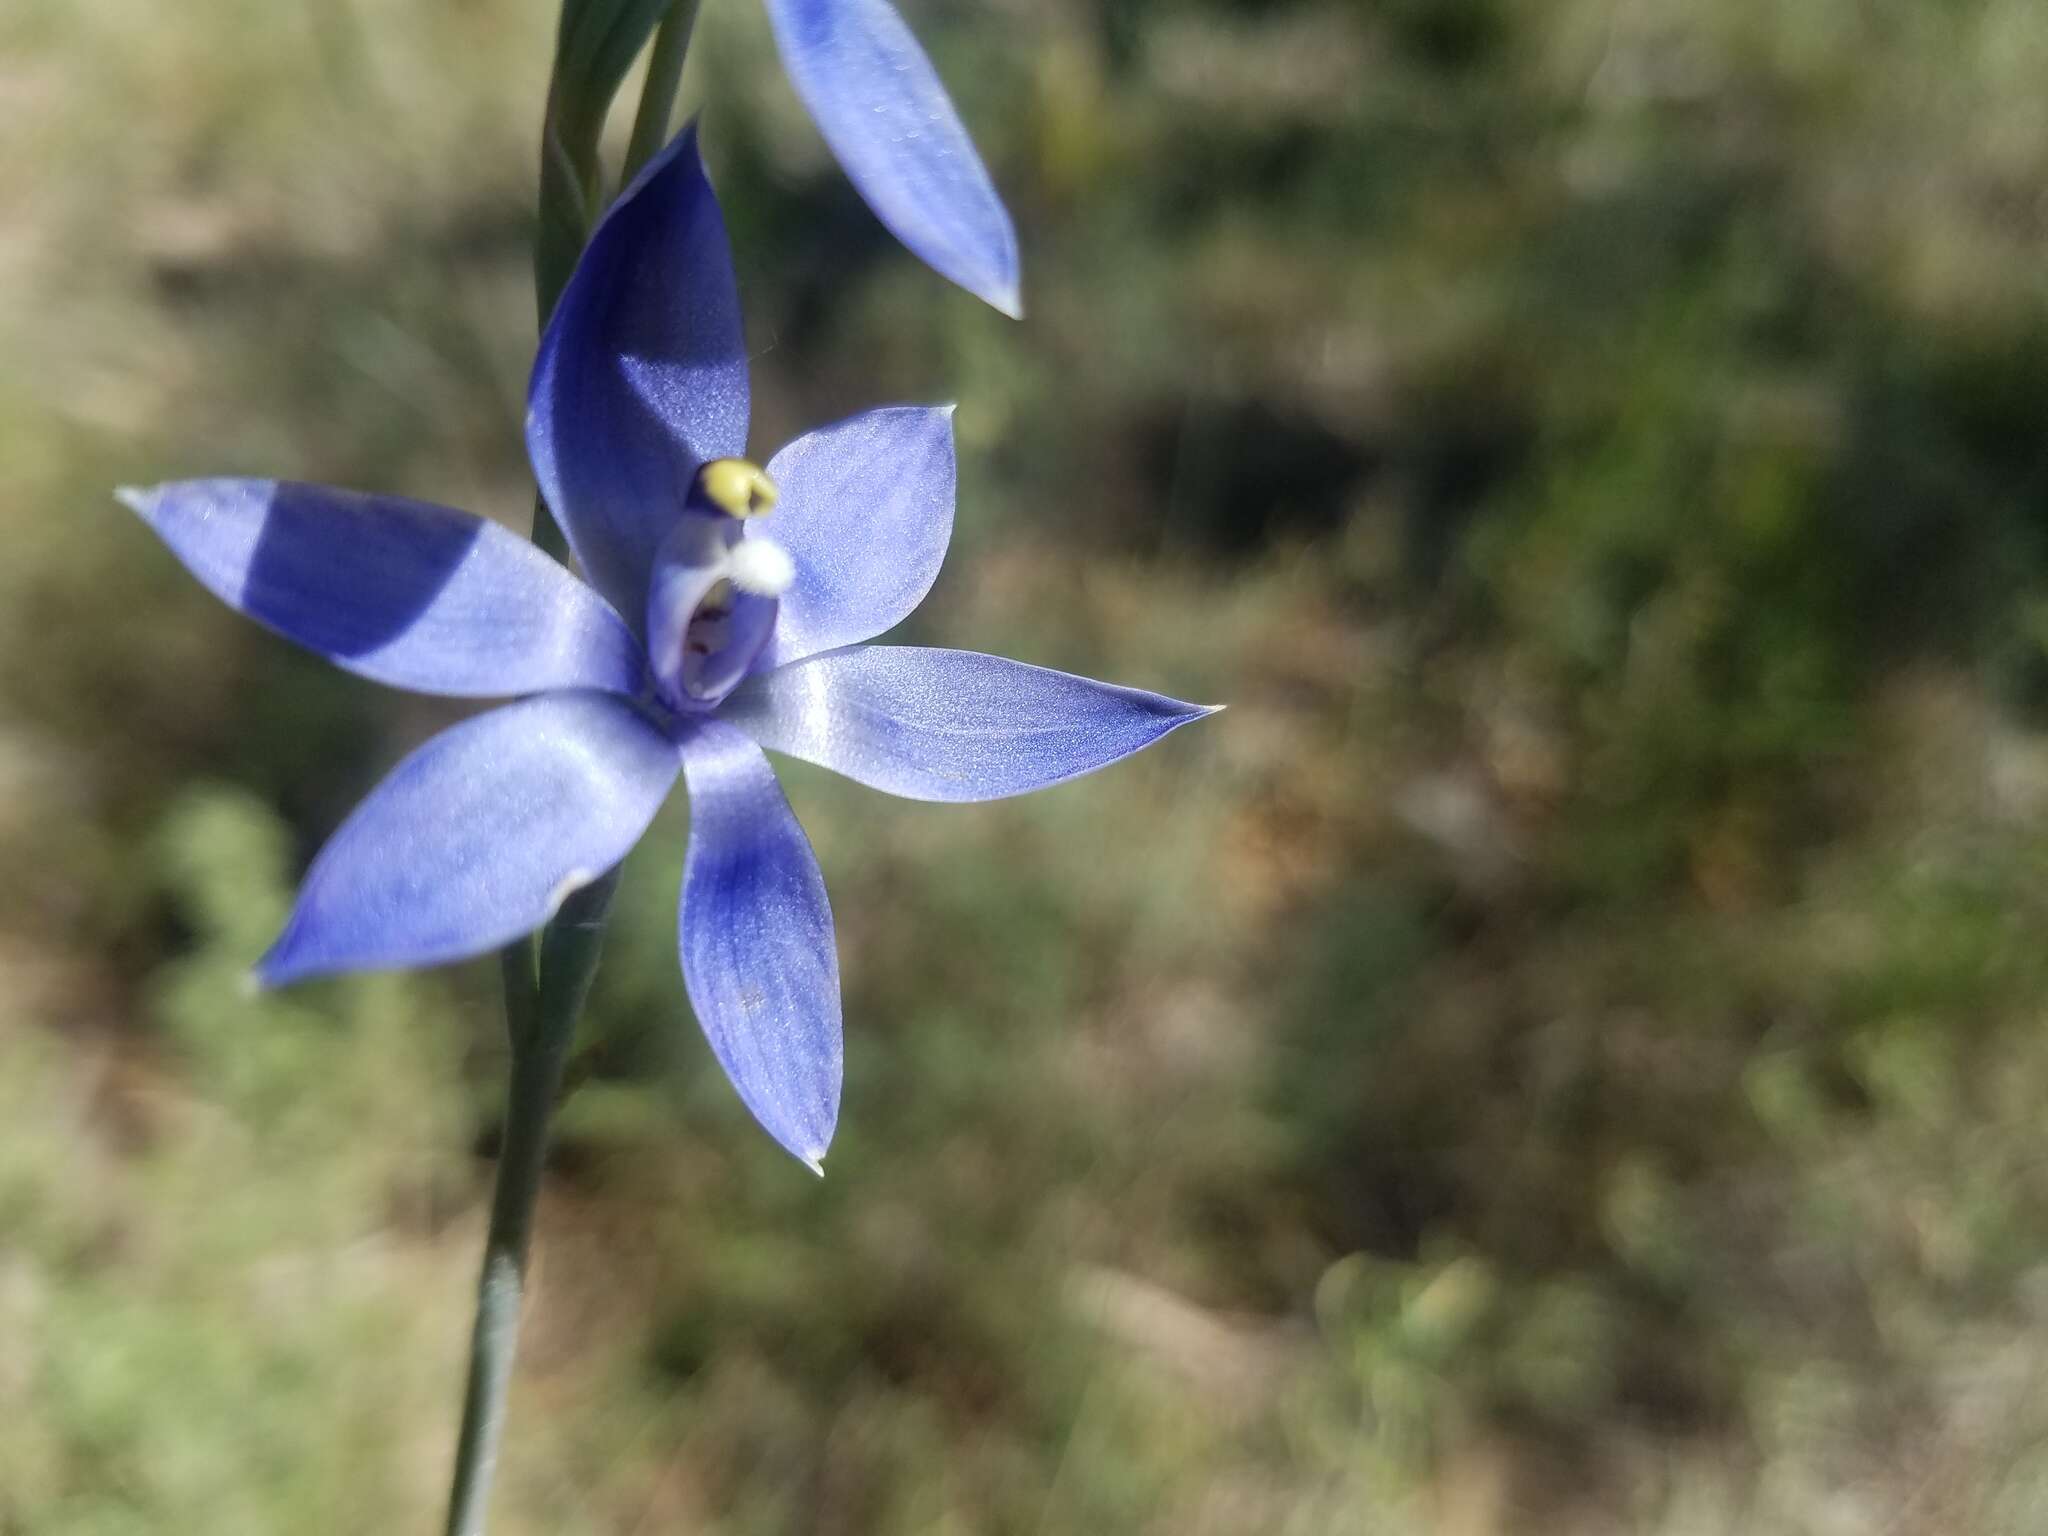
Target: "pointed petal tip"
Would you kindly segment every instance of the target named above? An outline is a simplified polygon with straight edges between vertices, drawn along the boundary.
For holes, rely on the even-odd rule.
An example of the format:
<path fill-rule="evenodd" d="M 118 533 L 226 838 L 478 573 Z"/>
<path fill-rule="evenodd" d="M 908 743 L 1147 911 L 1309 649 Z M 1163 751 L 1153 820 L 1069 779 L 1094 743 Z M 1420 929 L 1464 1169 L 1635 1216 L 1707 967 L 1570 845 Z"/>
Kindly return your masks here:
<path fill-rule="evenodd" d="M 831 1135 L 838 1126 L 826 1123 L 821 1129 L 813 1124 L 777 1124 L 772 1116 L 766 1116 L 754 1102 L 748 1102 L 748 1110 L 754 1114 L 754 1122 L 774 1139 L 774 1144 L 811 1170 L 819 1178 L 825 1178 L 825 1159 L 831 1150 Z M 838 1120 L 838 1112 L 834 1112 L 833 1120 Z"/>
<path fill-rule="evenodd" d="M 261 957 L 252 965 L 243 978 L 242 989 L 245 996 L 254 996 L 278 990 L 302 978 L 305 973 L 292 963 L 290 952 L 293 946 L 296 925 L 289 922 L 284 930 Z"/>
<path fill-rule="evenodd" d="M 254 997 L 276 991 L 300 979 L 300 973 L 289 964 L 284 952 L 285 939 L 281 937 L 243 976 L 240 989 L 244 997 Z"/>
<path fill-rule="evenodd" d="M 317 958 L 309 961 L 286 951 L 287 942 L 293 937 L 288 930 L 245 974 L 242 985 L 245 996 L 266 996 L 308 981 L 332 978 L 358 968 Z"/>
<path fill-rule="evenodd" d="M 708 168 L 705 163 L 701 139 L 701 114 L 692 114 L 674 135 L 665 153 L 657 153 L 653 162 L 666 166 L 678 159 L 688 159 L 699 174 L 708 175 Z"/>
<path fill-rule="evenodd" d="M 641 167 L 617 198 L 616 203 L 625 203 L 637 197 L 646 186 L 670 168 L 680 159 L 689 159 L 698 173 L 708 177 L 708 169 L 704 161 L 699 131 L 702 115 L 692 115 L 669 141 Z"/>
<path fill-rule="evenodd" d="M 1015 274 L 1015 261 L 1013 253 L 1008 261 L 993 264 L 993 270 L 986 271 L 977 277 L 966 273 L 946 273 L 962 288 L 1007 318 L 1018 322 L 1025 318 L 1025 308 L 1021 287 L 1021 278 Z"/>
<path fill-rule="evenodd" d="M 1170 725 L 1165 728 L 1169 731 L 1221 713 L 1229 706 L 1222 704 L 1206 704 L 1169 698 L 1166 699 L 1173 709 Z"/>
<path fill-rule="evenodd" d="M 787 1123 L 775 1112 L 764 1113 L 764 1108 L 743 1093 L 743 1099 L 758 1126 L 785 1152 L 820 1179 L 825 1177 L 825 1164 L 836 1128 L 837 1108 L 835 1103 L 822 1125 L 807 1114 Z"/>
<path fill-rule="evenodd" d="M 151 516 L 156 496 L 155 488 L 134 486 L 119 486 L 112 491 L 115 500 L 146 519 Z"/>
<path fill-rule="evenodd" d="M 835 1103 L 823 1125 L 806 1115 L 793 1122 L 784 1122 L 773 1111 L 764 1113 L 764 1108 L 743 1093 L 742 1098 L 757 1124 L 779 1148 L 820 1179 L 825 1177 L 825 1163 L 836 1128 L 837 1108 Z"/>

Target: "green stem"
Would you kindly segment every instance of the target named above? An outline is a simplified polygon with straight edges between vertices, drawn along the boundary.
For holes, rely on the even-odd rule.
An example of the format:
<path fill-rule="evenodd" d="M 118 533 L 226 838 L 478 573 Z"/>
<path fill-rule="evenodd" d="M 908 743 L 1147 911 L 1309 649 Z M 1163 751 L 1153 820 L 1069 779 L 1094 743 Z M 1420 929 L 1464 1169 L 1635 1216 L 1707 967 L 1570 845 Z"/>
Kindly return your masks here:
<path fill-rule="evenodd" d="M 675 0 L 656 33 L 649 59 L 648 70 L 626 154 L 622 181 L 629 184 L 637 172 L 667 143 L 675 102 L 700 0 Z"/>
<path fill-rule="evenodd" d="M 534 935 L 525 935 L 500 951 L 501 980 L 504 992 L 508 1039 L 516 1041 L 531 1037 L 538 1003 L 537 960 Z"/>
<path fill-rule="evenodd" d="M 549 1041 L 513 1051 L 508 1108 L 479 1291 L 470 1365 L 447 1527 L 449 1536 L 482 1536 L 503 1427 L 509 1385 L 514 1362 L 534 1208 L 542 1175 L 548 1123 L 564 1053 Z"/>
<path fill-rule="evenodd" d="M 551 90 L 543 121 L 534 264 L 538 318 L 543 330 L 594 226 L 602 195 L 598 148 L 603 118 L 565 111 L 559 92 Z"/>
<path fill-rule="evenodd" d="M 520 988 L 520 966 L 531 964 L 531 940 L 505 951 L 511 1055 L 507 1110 L 481 1275 L 470 1365 L 446 1530 L 449 1536 L 483 1536 L 514 1364 L 535 1209 L 544 1170 L 549 1125 L 575 1029 L 596 971 L 617 871 L 572 896 L 543 936 L 538 991 Z M 533 1006 L 523 1029 L 519 1015 L 528 1009 L 515 1000 L 523 989 Z"/>
<path fill-rule="evenodd" d="M 594 224 L 602 179 L 596 152 L 602 122 L 565 121 L 558 92 L 551 90 L 543 122 L 534 266 L 539 326 L 544 331 Z M 541 497 L 536 493 L 532 523 L 532 541 L 559 563 L 568 563 L 567 537 Z"/>
<path fill-rule="evenodd" d="M 446 1528 L 450 1536 L 483 1536 L 515 1360 L 527 1265 L 553 1110 L 561 1093 L 570 1049 L 596 970 L 619 873 L 615 870 L 569 897 L 539 940 L 523 939 L 500 952 L 510 1056 L 507 1108 L 480 1281 L 472 1349 Z M 544 115 L 534 267 L 539 322 L 545 330 L 605 201 L 598 149 L 606 107 L 627 60 L 622 55 L 600 89 L 579 103 L 565 102 L 560 73 L 571 32 L 572 4 L 564 4 L 556 73 Z M 674 0 L 658 29 L 629 147 L 625 180 L 665 142 L 699 0 Z M 536 497 L 533 534 L 535 544 L 566 564 L 565 533 Z"/>

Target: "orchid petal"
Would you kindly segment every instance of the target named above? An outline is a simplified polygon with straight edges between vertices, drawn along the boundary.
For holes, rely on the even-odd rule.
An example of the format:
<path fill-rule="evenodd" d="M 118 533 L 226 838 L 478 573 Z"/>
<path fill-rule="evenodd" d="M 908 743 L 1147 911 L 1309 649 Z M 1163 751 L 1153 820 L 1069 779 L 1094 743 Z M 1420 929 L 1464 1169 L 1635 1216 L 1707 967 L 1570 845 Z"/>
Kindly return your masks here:
<path fill-rule="evenodd" d="M 1012 223 L 932 65 L 897 12 L 884 0 L 767 0 L 767 8 L 788 76 L 847 175 L 878 218 L 905 246 L 933 269 L 1013 318 L 1021 315 L 1017 245 Z"/>
<path fill-rule="evenodd" d="M 822 876 L 811 848 L 764 756 L 748 737 L 712 718 L 697 722 L 682 740 L 691 819 L 679 919 L 680 958 L 690 1002 L 719 1062 L 755 1118 L 784 1148 L 818 1172 L 836 1122 L 842 1071 L 841 1006 L 834 926 Z"/>
<path fill-rule="evenodd" d="M 208 479 L 118 493 L 204 585 L 230 606 L 347 670 L 392 686 L 448 696 L 499 697 L 570 688 L 593 688 L 626 694 L 637 692 L 645 666 L 633 634 L 598 595 L 525 540 L 468 513 L 401 499 L 270 480 Z"/>
<path fill-rule="evenodd" d="M 438 734 L 403 761 L 343 823 L 314 862 L 284 932 L 256 969 L 259 981 L 275 986 L 325 972 L 408 967 L 454 960 L 489 951 L 547 922 L 567 895 L 618 863 L 638 840 L 673 784 L 678 768 L 674 744 L 623 701 L 597 692 L 546 694 L 480 715 Z"/>
<path fill-rule="evenodd" d="M 703 170 L 693 127 L 655 158 L 600 223 L 561 296 L 538 350 L 529 393 L 527 447 L 542 491 L 590 581 L 637 625 L 643 612 L 647 576 L 656 548 L 678 517 L 701 462 L 743 452 L 747 432 L 749 389 L 737 289 L 721 213 Z"/>
<path fill-rule="evenodd" d="M 784 599 L 768 662 L 773 666 L 876 636 L 906 618 L 928 593 L 944 560 L 953 522 L 956 476 L 951 407 L 898 407 L 870 411 L 797 439 L 772 458 L 767 471 L 779 490 L 777 510 L 751 525 L 789 552 L 797 573 Z"/>
<path fill-rule="evenodd" d="M 883 792 L 924 801 L 979 801 L 1026 793 L 1093 771 L 1147 746 L 1181 725 L 1215 712 L 1206 707 L 979 653 L 914 647 L 868 646 L 827 653 L 752 678 L 731 696 L 720 712 L 763 746 L 828 768 Z"/>

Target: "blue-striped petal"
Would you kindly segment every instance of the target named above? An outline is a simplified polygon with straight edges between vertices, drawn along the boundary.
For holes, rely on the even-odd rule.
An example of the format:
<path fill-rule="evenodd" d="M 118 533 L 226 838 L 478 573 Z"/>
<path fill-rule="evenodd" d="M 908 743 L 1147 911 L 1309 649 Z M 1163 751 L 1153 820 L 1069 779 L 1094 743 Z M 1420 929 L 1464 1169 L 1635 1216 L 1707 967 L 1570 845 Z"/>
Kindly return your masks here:
<path fill-rule="evenodd" d="M 566 286 L 540 345 L 529 390 L 527 446 L 542 491 L 590 580 L 637 626 L 644 611 L 647 577 L 655 551 L 679 514 L 701 462 L 743 452 L 746 442 L 750 391 L 737 289 L 721 211 L 707 181 L 692 127 L 655 158 L 600 223 Z"/>
<path fill-rule="evenodd" d="M 786 72 L 849 178 L 882 223 L 911 251 L 935 270 L 1013 318 L 1021 315 L 1018 252 L 1011 220 L 930 62 L 897 12 L 884 0 L 766 0 Z"/>
<path fill-rule="evenodd" d="M 820 655 L 752 678 L 729 698 L 719 713 L 765 747 L 824 766 L 875 789 L 912 800 L 979 801 L 1026 793 L 1093 771 L 1148 746 L 1178 727 L 1215 711 L 1159 695 L 973 652 L 913 647 L 865 646 Z"/>
<path fill-rule="evenodd" d="M 674 783 L 679 765 L 674 743 L 623 701 L 603 693 L 546 694 L 480 715 L 436 735 L 397 766 L 331 837 L 309 872 L 284 932 L 256 969 L 258 981 L 271 986 L 326 972 L 421 966 L 485 953 L 545 924 L 568 894 L 616 865 L 637 842 Z"/>
<path fill-rule="evenodd" d="M 597 688 L 625 694 L 637 692 L 644 669 L 640 647 L 627 627 L 597 594 L 525 540 L 468 513 L 401 499 L 270 480 L 208 479 L 118 493 L 207 588 L 240 612 L 353 672 L 401 689 L 460 697 L 503 697 L 564 688 Z"/>
<path fill-rule="evenodd" d="M 832 1137 L 839 1103 L 842 1071 L 841 1004 L 833 918 L 817 861 L 765 757 L 748 737 L 712 718 L 696 723 L 684 737 L 683 758 L 691 818 L 679 919 L 680 959 L 690 1001 L 715 1055 L 752 1114 L 782 1146 L 817 1171 Z"/>

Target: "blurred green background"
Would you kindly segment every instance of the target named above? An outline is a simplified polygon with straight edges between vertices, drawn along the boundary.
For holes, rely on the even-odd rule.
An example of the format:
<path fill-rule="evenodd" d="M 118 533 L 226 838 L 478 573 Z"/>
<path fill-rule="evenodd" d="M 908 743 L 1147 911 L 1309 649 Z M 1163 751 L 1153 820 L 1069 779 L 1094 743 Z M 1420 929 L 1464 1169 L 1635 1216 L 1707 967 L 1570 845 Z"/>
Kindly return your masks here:
<path fill-rule="evenodd" d="M 980 809 L 903 805 L 796 767 L 786 777 L 831 881 L 847 985 L 848 1097 L 828 1180 L 814 1181 L 752 1128 L 696 1036 L 675 970 L 672 906 L 688 818 L 679 802 L 632 860 L 549 1185 L 498 1529 L 558 1533 L 2036 1533 L 2048 1513 L 2048 21 L 2039 0 L 921 0 L 907 4 L 1019 217 L 1030 319 L 1008 324 L 915 266 L 871 223 L 781 80 L 757 6 L 712 0 L 688 77 L 737 244 L 756 370 L 756 448 L 872 403 L 959 399 L 963 495 L 953 561 L 911 633 L 1233 705 L 1111 774 Z M 308 855 L 380 771 L 452 713 L 335 674 L 219 608 L 107 494 L 115 483 L 238 471 L 317 479 L 453 502 L 523 526 L 534 136 L 553 25 L 547 0 L 6 0 L 0 61 L 0 1534 L 434 1530 L 449 1456 L 503 1062 L 490 966 L 242 993 Z"/>

